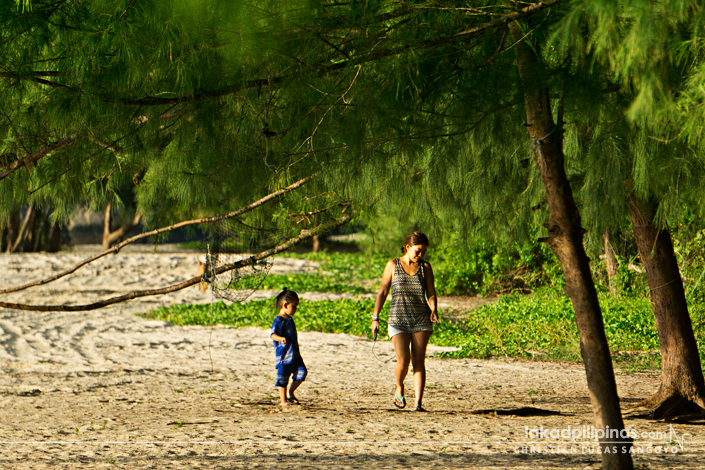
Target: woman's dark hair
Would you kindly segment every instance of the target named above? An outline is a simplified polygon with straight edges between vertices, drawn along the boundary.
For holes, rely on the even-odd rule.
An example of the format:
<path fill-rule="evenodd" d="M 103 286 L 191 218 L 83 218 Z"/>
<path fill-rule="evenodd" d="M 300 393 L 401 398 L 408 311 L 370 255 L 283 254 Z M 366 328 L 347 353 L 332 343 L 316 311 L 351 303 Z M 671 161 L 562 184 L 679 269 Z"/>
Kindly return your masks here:
<path fill-rule="evenodd" d="M 289 290 L 285 287 L 280 294 L 278 294 L 275 300 L 275 309 L 279 310 L 283 307 L 284 303 L 291 303 L 295 301 L 298 302 L 299 298 L 295 291 Z"/>
<path fill-rule="evenodd" d="M 407 237 L 404 244 L 401 249 L 401 250 L 404 255 L 407 251 L 406 246 L 424 245 L 429 246 L 429 241 L 426 235 L 419 231 L 415 231 Z"/>

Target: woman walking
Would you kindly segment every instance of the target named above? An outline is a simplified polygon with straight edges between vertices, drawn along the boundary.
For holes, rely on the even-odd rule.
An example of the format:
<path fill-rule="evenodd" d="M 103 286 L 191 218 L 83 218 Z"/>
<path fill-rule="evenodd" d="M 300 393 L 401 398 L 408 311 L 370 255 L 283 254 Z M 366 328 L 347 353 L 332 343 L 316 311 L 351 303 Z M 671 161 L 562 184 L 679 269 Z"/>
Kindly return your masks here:
<path fill-rule="evenodd" d="M 429 245 L 428 238 L 422 232 L 417 231 L 408 236 L 402 248 L 403 257 L 389 260 L 385 268 L 380 289 L 377 294 L 371 328 L 373 332 L 379 329 L 379 314 L 391 290 L 392 298 L 389 312 L 388 329 L 390 338 L 395 350 L 397 360 L 395 370 L 396 385 L 394 405 L 401 409 L 406 406 L 404 383 L 410 363 L 413 367 L 415 398 L 415 411 L 426 411 L 422 405 L 426 377 L 425 364 L 426 348 L 433 330 L 432 324 L 439 321 L 437 313 L 437 300 L 433 274 L 430 264 L 422 259 Z"/>

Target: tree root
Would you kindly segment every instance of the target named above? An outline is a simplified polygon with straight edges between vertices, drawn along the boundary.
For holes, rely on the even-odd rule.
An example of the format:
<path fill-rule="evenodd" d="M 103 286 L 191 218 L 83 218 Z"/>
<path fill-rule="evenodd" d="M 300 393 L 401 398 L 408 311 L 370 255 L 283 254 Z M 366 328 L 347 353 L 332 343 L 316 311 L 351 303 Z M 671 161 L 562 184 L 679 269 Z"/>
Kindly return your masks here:
<path fill-rule="evenodd" d="M 631 417 L 681 423 L 697 421 L 701 420 L 705 421 L 705 410 L 703 398 L 699 397 L 693 398 L 686 397 L 679 393 L 674 391 L 669 391 L 659 390 L 656 394 L 630 407 L 632 409 L 644 408 L 648 411 L 645 413 L 636 413 Z"/>

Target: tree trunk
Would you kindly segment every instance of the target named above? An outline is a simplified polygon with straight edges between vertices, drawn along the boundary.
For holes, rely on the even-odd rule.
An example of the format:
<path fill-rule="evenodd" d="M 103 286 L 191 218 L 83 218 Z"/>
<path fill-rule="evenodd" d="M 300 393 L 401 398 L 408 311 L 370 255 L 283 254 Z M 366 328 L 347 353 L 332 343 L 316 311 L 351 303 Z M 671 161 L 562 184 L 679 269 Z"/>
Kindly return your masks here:
<path fill-rule="evenodd" d="M 3 251 L 9 253 L 12 246 L 18 230 L 19 224 L 19 211 L 12 211 L 9 216 L 7 221 L 7 225 L 3 235 L 4 236 L 3 243 Z"/>
<path fill-rule="evenodd" d="M 312 252 L 317 253 L 321 251 L 321 242 L 319 236 L 318 237 L 317 235 L 312 237 Z"/>
<path fill-rule="evenodd" d="M 608 277 L 609 290 L 611 295 L 616 295 L 617 293 L 615 284 L 615 280 L 619 265 L 614 251 L 610 241 L 610 233 L 607 229 L 603 234 L 604 245 L 605 249 L 605 257 L 606 269 Z"/>
<path fill-rule="evenodd" d="M 7 228 L 6 239 L 6 251 L 10 254 L 12 246 L 15 242 L 20 230 L 20 211 L 13 211 L 10 215 L 8 222 Z"/>
<path fill-rule="evenodd" d="M 634 234 L 640 256 L 647 274 L 650 297 L 659 339 L 662 362 L 661 385 L 656 394 L 639 404 L 650 409 L 654 420 L 680 415 L 705 413 L 705 381 L 703 375 L 697 346 L 688 309 L 682 280 L 672 244 L 670 233 L 667 229 L 657 229 L 654 225 L 655 204 L 651 203 L 642 203 L 632 195 L 627 201 Z"/>
<path fill-rule="evenodd" d="M 558 126 L 554 124 L 548 88 L 542 83 L 544 78 L 534 51 L 527 45 L 522 31 L 517 23 L 510 23 L 508 27 L 515 42 L 516 63 L 522 83 L 527 119 L 526 125 L 530 135 L 535 159 L 543 181 L 550 212 L 549 220 L 546 226 L 550 236 L 545 240 L 561 262 L 566 284 L 565 290 L 572 302 L 579 334 L 581 353 L 584 362 L 596 429 L 605 431 L 607 435 L 599 439 L 602 450 L 602 470 L 620 470 L 633 469 L 629 443 L 619 434 L 624 428 L 610 354 L 596 290 L 592 278 L 588 259 L 583 246 L 584 231 L 565 171 L 562 144 L 561 117 Z M 607 453 L 613 446 L 617 446 L 619 452 Z"/>
<path fill-rule="evenodd" d="M 110 229 L 112 218 L 112 206 L 109 202 L 105 209 L 104 227 L 102 241 L 102 250 L 104 251 L 110 248 L 113 243 L 119 242 L 122 238 L 139 224 L 142 216 L 140 212 L 137 211 L 132 221 L 120 227 L 115 231 L 111 231 Z"/>
<path fill-rule="evenodd" d="M 22 222 L 22 225 L 16 237 L 13 241 L 9 248 L 8 252 L 12 253 L 16 252 L 23 246 L 30 224 L 33 220 L 34 210 L 34 205 L 30 204 L 25 214 L 25 216 Z"/>
<path fill-rule="evenodd" d="M 110 230 L 112 219 L 112 203 L 108 202 L 105 209 L 104 214 L 104 226 L 102 240 L 102 252 L 109 248 L 110 244 L 109 242 Z"/>
<path fill-rule="evenodd" d="M 49 231 L 47 242 L 47 247 L 46 252 L 51 253 L 60 251 L 61 233 L 61 227 L 59 223 L 53 223 Z"/>
<path fill-rule="evenodd" d="M 41 243 L 42 231 L 44 224 L 43 212 L 40 206 L 34 210 L 32 217 L 29 223 L 22 251 L 26 253 L 39 251 L 41 247 Z"/>

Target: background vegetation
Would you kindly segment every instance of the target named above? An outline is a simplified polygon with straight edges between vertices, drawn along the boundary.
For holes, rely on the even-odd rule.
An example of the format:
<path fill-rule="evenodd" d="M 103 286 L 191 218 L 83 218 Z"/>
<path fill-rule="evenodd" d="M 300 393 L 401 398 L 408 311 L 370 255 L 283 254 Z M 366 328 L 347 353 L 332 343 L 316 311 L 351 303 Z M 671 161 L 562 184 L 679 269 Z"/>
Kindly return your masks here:
<path fill-rule="evenodd" d="M 663 3 L 592 0 L 528 2 L 403 2 L 384 0 L 346 3 L 306 0 L 247 3 L 222 1 L 38 0 L 0 4 L 1 51 L 0 98 L 0 251 L 59 250 L 61 230 L 77 208 L 85 206 L 105 213 L 105 234 L 133 219 L 148 229 L 192 218 L 230 212 L 303 178 L 315 176 L 308 184 L 241 218 L 242 224 L 286 238 L 354 213 L 369 234 L 359 254 L 323 257 L 319 273 L 268 277 L 259 288 L 373 294 L 384 260 L 398 254 L 399 241 L 413 228 L 422 227 L 435 243 L 431 254 L 440 295 L 511 295 L 461 321 L 440 326 L 436 339 L 456 344 L 465 355 L 503 354 L 574 358 L 574 331 L 565 322 L 566 300 L 559 296 L 563 282 L 555 257 L 537 239 L 548 234 L 549 207 L 533 152 L 547 137 L 561 135 L 559 158 L 576 199 L 605 309 L 618 312 L 615 322 L 605 313 L 613 349 L 653 348 L 646 333 L 636 342 L 635 331 L 654 331 L 641 307 L 649 295 L 630 232 L 626 201 L 638 201 L 654 211 L 653 224 L 673 233 L 698 338 L 702 336 L 703 213 L 703 109 L 705 74 L 701 34 L 705 11 L 698 2 L 679 0 Z M 556 112 L 556 132 L 528 140 L 523 81 L 515 62 L 521 43 L 530 45 L 537 63 L 531 81 L 543 86 Z M 608 280 L 600 259 L 604 234 L 611 233 L 619 262 L 617 277 Z M 354 333 L 356 322 L 328 306 L 333 327 L 312 323 L 310 328 L 332 328 Z"/>
<path fill-rule="evenodd" d="M 465 357 L 482 358 L 501 356 L 543 360 L 580 361 L 579 342 L 571 302 L 562 290 L 562 276 L 556 260 L 543 244 L 535 241 L 505 245 L 488 239 L 478 242 L 450 236 L 439 246 L 431 248 L 427 257 L 434 267 L 437 287 L 441 295 L 464 295 L 499 296 L 498 300 L 466 312 L 455 313 L 436 326 L 432 342 L 437 345 L 456 347 L 458 351 L 443 353 L 442 357 Z M 615 363 L 626 370 L 660 367 L 659 344 L 648 296 L 648 288 L 633 241 L 625 234 L 614 237 L 620 266 L 614 281 L 616 293 L 610 295 L 604 263 L 597 251 L 592 258 L 593 275 L 597 279 L 606 332 Z M 285 286 L 299 292 L 310 291 L 375 295 L 386 260 L 396 255 L 391 245 L 383 243 L 377 246 L 367 240 L 360 243 L 361 252 L 290 253 L 285 256 L 320 262 L 318 271 L 305 274 L 269 275 L 259 289 L 280 289 Z M 147 316 L 181 325 L 206 325 L 219 324 L 242 327 L 268 328 L 276 314 L 270 300 L 227 305 L 221 302 L 193 306 L 179 305 L 150 312 Z M 296 317 L 298 330 L 343 333 L 370 337 L 369 316 L 374 306 L 374 297 L 358 300 L 302 301 Z M 676 251 L 681 262 L 693 325 L 702 359 L 705 359 L 705 281 L 705 230 L 696 231 L 685 221 L 676 233 Z M 381 338 L 386 338 L 386 322 L 381 321 Z M 381 316 L 386 320 L 386 307 Z"/>

